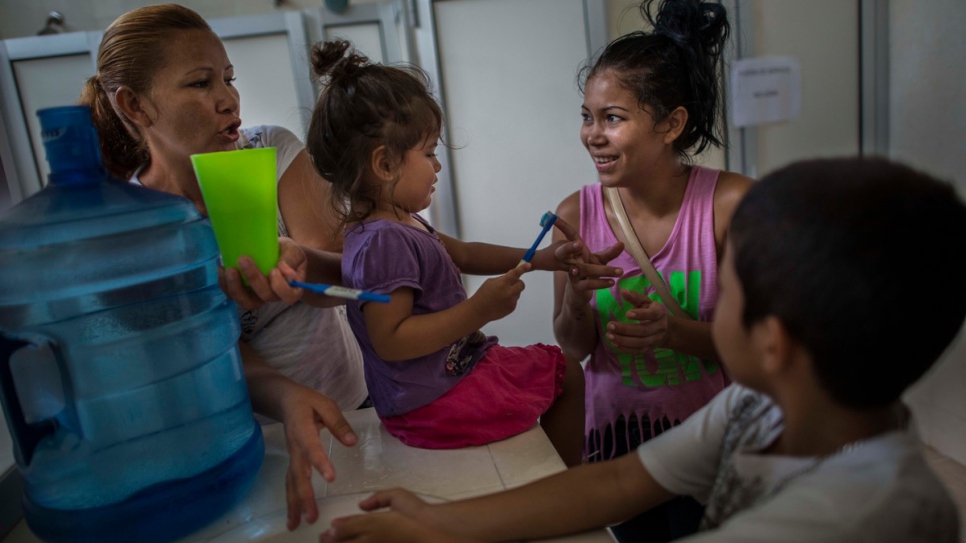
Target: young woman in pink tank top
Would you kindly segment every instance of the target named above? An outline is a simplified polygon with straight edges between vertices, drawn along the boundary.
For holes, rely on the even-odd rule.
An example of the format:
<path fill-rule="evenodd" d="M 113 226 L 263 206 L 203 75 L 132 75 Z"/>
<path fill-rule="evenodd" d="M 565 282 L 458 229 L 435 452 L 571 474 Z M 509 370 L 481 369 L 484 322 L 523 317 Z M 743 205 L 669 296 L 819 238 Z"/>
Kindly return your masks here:
<path fill-rule="evenodd" d="M 717 270 L 729 217 L 753 180 L 741 175 L 692 165 L 692 157 L 722 142 L 716 134 L 720 97 L 716 68 L 730 28 L 722 6 L 693 0 L 665 0 L 654 18 L 649 9 L 652 0 L 644 1 L 640 12 L 653 26 L 653 31 L 632 33 L 612 41 L 593 65 L 584 68 L 581 139 L 597 167 L 599 183 L 583 187 L 560 203 L 557 214 L 576 226 L 591 253 L 623 271 L 618 280 L 557 272 L 555 279 L 554 329 L 558 343 L 568 355 L 586 362 L 586 448 L 587 461 L 605 460 L 634 450 L 640 443 L 681 422 L 722 390 L 730 380 L 718 363 L 709 328 L 717 298 Z M 695 501 L 685 498 L 613 528 L 617 540 L 667 541 L 694 531 L 703 511 Z M 616 187 L 642 246 L 678 303 L 694 320 L 672 316 L 632 256 L 623 250 L 625 237 L 603 195 L 603 187 Z"/>

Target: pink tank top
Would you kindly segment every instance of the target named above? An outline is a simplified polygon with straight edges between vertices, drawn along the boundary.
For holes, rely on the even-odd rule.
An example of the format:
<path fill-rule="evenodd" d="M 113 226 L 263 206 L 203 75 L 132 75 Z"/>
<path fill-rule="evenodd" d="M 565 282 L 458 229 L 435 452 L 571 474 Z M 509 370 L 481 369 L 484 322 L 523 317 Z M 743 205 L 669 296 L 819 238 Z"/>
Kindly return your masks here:
<path fill-rule="evenodd" d="M 661 299 L 632 256 L 624 250 L 611 264 L 624 269 L 624 275 L 613 288 L 597 290 L 590 304 L 595 312 L 599 340 L 586 366 L 586 430 L 589 435 L 615 435 L 605 431 L 621 417 L 627 422 L 634 414 L 638 424 L 667 420 L 672 424 L 678 424 L 704 405 L 728 384 L 729 380 L 718 364 L 668 349 L 657 349 L 642 355 L 624 355 L 612 350 L 602 332 L 610 320 L 626 321 L 626 312 L 633 307 L 619 298 L 619 288 L 645 293 L 656 302 Z M 698 320 L 711 321 L 717 299 L 717 255 L 714 233 L 714 197 L 719 171 L 694 165 L 691 172 L 679 215 L 665 246 L 649 258 L 682 308 Z M 593 253 L 611 246 L 618 240 L 606 219 L 601 184 L 583 186 L 580 193 L 580 234 Z"/>

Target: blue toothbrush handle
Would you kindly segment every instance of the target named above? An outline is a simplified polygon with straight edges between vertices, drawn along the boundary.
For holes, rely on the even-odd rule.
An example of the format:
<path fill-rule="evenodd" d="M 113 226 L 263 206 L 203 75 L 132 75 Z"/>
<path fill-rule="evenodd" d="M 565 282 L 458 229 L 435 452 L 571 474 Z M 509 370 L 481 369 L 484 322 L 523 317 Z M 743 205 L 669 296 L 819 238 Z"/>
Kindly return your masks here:
<path fill-rule="evenodd" d="M 541 232 L 533 244 L 526 252 L 521 262 L 530 262 L 534 255 L 539 245 L 542 241 L 546 234 L 553 225 L 553 221 L 550 221 L 542 228 Z"/>
<path fill-rule="evenodd" d="M 305 283 L 297 281 L 290 281 L 289 284 L 294 287 L 302 288 L 309 291 L 329 296 L 338 297 L 347 299 L 386 303 L 390 302 L 391 298 L 389 295 L 381 294 L 334 285 L 322 284 Z"/>
<path fill-rule="evenodd" d="M 536 247 L 535 245 L 527 250 L 521 261 L 524 262 L 530 262 L 534 255 L 535 255 Z"/>

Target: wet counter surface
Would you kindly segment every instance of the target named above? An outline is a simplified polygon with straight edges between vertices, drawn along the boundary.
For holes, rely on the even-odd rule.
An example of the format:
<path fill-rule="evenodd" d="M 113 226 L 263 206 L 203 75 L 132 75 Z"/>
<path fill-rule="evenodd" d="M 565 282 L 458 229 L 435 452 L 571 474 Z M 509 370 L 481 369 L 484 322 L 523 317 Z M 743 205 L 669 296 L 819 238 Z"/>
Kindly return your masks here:
<path fill-rule="evenodd" d="M 177 543 L 220 543 L 241 542 L 282 543 L 317 542 L 319 533 L 328 528 L 331 519 L 359 512 L 356 503 L 375 490 L 396 487 L 407 488 L 431 501 L 445 501 L 482 495 L 521 485 L 565 469 L 564 465 L 539 426 L 517 436 L 485 446 L 453 450 L 429 450 L 408 447 L 385 431 L 372 408 L 345 413 L 360 440 L 355 447 L 344 447 L 323 430 L 322 438 L 338 473 L 334 482 L 327 483 L 316 473 L 312 483 L 319 503 L 320 519 L 312 525 L 303 524 L 292 533 L 285 529 L 285 477 L 288 461 L 282 424 L 262 426 L 266 445 L 266 455 L 251 492 L 236 507 L 201 530 Z M 584 534 L 545 541 L 573 543 L 614 543 L 607 530 L 596 530 Z M 40 543 L 22 520 L 2 543 Z"/>

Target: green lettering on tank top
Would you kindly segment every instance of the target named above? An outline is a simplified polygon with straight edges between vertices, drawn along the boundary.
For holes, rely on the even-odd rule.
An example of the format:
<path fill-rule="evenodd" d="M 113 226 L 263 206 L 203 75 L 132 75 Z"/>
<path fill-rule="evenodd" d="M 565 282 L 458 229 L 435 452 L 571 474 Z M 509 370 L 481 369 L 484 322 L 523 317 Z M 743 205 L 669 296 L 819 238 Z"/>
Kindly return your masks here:
<path fill-rule="evenodd" d="M 648 369 L 648 355 L 616 354 L 621 369 L 622 383 L 626 386 L 639 387 L 634 375 L 645 388 L 653 388 L 698 380 L 705 374 L 711 374 L 718 370 L 717 364 L 665 348 L 657 348 L 652 351 L 654 370 Z M 699 314 L 701 275 L 700 270 L 694 270 L 686 275 L 683 271 L 671 272 L 669 280 L 665 278 L 672 296 L 692 318 L 697 319 Z M 595 291 L 600 329 L 605 330 L 608 321 L 628 322 L 626 315 L 633 307 L 630 303 L 617 299 L 609 288 Z M 644 292 L 652 286 L 646 276 L 641 275 L 618 280 L 618 289 Z M 661 302 L 659 295 L 652 289 L 646 294 L 653 301 Z"/>

